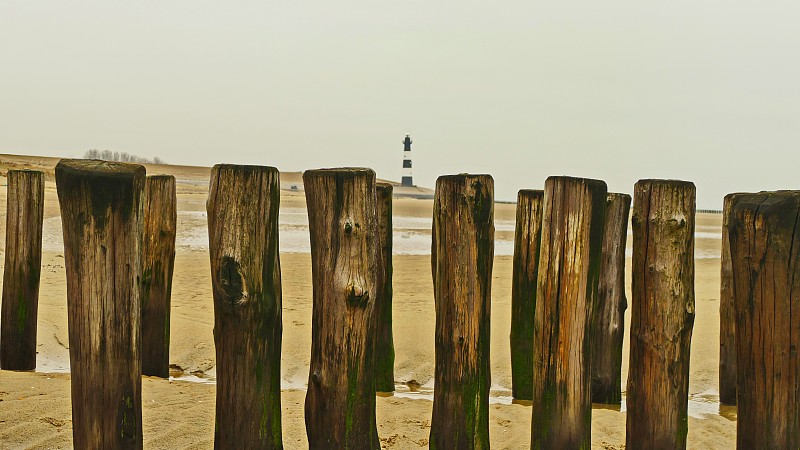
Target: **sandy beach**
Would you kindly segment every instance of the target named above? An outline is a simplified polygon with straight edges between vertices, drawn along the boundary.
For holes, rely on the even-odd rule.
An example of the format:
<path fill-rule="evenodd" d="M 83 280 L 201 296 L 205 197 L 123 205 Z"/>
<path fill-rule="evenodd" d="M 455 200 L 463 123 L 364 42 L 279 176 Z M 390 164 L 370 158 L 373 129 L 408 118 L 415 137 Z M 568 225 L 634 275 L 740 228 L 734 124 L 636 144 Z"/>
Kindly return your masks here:
<path fill-rule="evenodd" d="M 208 187 L 208 168 L 147 165 L 148 174 L 171 173 L 178 179 L 178 237 L 172 295 L 170 380 L 143 377 L 143 429 L 146 448 L 212 448 L 214 431 L 215 373 L 212 300 L 205 209 Z M 0 371 L 0 448 L 71 448 L 71 420 L 65 272 L 58 202 L 52 169 L 57 159 L 0 156 L 0 174 L 15 168 L 35 168 L 47 172 L 41 284 L 39 306 L 37 372 L 31 373 Z M 434 373 L 434 306 L 430 262 L 431 200 L 400 198 L 394 200 L 394 319 L 396 395 L 377 399 L 378 430 L 383 448 L 427 448 Z M 302 408 L 310 356 L 312 290 L 307 218 L 303 191 L 292 191 L 290 186 L 300 182 L 300 173 L 282 174 L 280 241 L 283 289 L 282 408 L 283 436 L 285 448 L 307 448 Z M 696 228 L 696 309 L 690 366 L 688 447 L 693 448 L 731 448 L 735 447 L 736 407 L 721 407 L 718 402 L 719 290 L 721 214 L 698 214 Z M 495 263 L 492 286 L 490 435 L 493 448 L 528 448 L 530 441 L 531 406 L 512 404 L 509 344 L 512 260 L 515 205 L 496 204 Z M 592 421 L 593 448 L 623 448 L 625 439 L 625 407 L 594 406 Z M 0 179 L 0 217 L 5 217 L 6 190 L 4 177 Z M 622 374 L 627 380 L 628 338 L 626 329 Z M 630 292 L 630 230 L 625 281 Z M 0 220 L 0 246 L 5 243 L 5 220 Z M 542 182 L 528 188 L 541 188 Z"/>

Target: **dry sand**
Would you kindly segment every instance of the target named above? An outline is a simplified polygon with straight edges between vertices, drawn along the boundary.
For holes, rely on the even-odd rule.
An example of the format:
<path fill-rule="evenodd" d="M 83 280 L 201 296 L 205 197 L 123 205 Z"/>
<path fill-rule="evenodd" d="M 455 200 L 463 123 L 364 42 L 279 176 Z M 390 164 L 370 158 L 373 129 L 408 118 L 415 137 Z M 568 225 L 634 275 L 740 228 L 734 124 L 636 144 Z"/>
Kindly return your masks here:
<path fill-rule="evenodd" d="M 0 174 L 8 168 L 32 167 L 48 171 L 51 180 L 46 186 L 45 231 L 40 294 L 37 373 L 0 372 L 0 448 L 71 448 L 71 421 L 64 260 L 59 247 L 60 220 L 52 169 L 56 159 L 0 155 Z M 215 365 L 211 287 L 207 249 L 186 244 L 178 246 L 173 284 L 170 362 L 174 367 L 172 380 L 143 378 L 143 427 L 146 448 L 213 448 L 215 388 Z M 395 375 L 398 391 L 394 397 L 377 397 L 378 431 L 384 448 L 426 448 L 432 407 L 430 399 L 434 372 L 434 310 L 429 254 L 406 254 L 394 256 L 394 331 L 396 355 Z M 690 448 L 734 448 L 736 408 L 719 406 L 717 393 L 719 330 L 720 215 L 700 214 L 697 221 L 696 310 L 690 369 L 690 417 L 688 443 Z M 283 284 L 282 418 L 284 442 L 287 448 L 307 448 L 302 405 L 310 355 L 312 289 L 309 253 L 281 253 Z M 491 441 L 494 448 L 528 448 L 530 440 L 531 407 L 510 403 L 510 360 L 508 344 L 510 321 L 511 256 L 501 255 L 495 258 L 493 281 L 491 351 L 492 388 L 490 422 Z M 148 165 L 148 174 L 171 173 L 178 177 L 179 242 L 194 242 L 208 237 L 202 235 L 209 168 Z M 625 437 L 625 414 L 623 409 L 595 405 L 592 421 L 593 448 L 623 448 Z M 395 217 L 429 219 L 433 209 L 431 200 L 394 199 Z M 283 190 L 281 208 L 305 209 L 304 195 Z M 514 205 L 498 204 L 495 209 L 497 222 L 514 223 Z M 513 240 L 513 228 L 499 227 L 496 240 Z M 0 217 L 5 217 L 5 178 L 0 179 Z M 301 182 L 299 174 L 281 174 L 283 185 Z M 5 242 L 5 221 L 0 219 L 0 244 Z M 623 362 L 623 381 L 627 376 L 627 356 Z M 628 354 L 626 335 L 624 355 Z"/>

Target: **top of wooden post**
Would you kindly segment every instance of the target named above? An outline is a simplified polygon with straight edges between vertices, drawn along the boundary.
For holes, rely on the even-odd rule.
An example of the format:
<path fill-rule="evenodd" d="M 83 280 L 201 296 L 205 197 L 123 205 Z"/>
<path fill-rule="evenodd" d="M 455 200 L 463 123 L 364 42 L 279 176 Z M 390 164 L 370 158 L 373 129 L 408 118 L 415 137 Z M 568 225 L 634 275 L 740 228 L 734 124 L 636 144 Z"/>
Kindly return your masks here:
<path fill-rule="evenodd" d="M 145 169 L 143 165 L 130 163 L 112 162 L 100 160 L 82 159 L 61 159 L 56 166 L 56 176 L 58 176 L 59 172 L 65 175 L 71 175 L 100 180 L 109 178 L 132 177 L 145 173 Z"/>
<path fill-rule="evenodd" d="M 546 184 L 555 180 L 559 180 L 572 183 L 589 185 L 595 187 L 600 187 L 602 186 L 605 191 L 607 188 L 605 181 L 596 179 L 585 178 L 568 176 L 549 176 L 546 180 Z"/>
<path fill-rule="evenodd" d="M 34 170 L 28 169 L 13 169 L 7 171 L 6 176 L 10 183 L 16 182 L 29 183 L 33 182 L 34 183 L 38 182 L 41 183 L 45 181 L 45 175 L 43 171 Z"/>
<path fill-rule="evenodd" d="M 215 164 L 212 169 L 212 173 L 216 172 L 225 171 L 235 171 L 239 173 L 265 173 L 263 172 L 277 173 L 279 172 L 277 168 L 271 166 L 249 165 L 223 164 Z"/>
<path fill-rule="evenodd" d="M 610 198 L 614 197 L 618 197 L 630 201 L 631 197 L 631 195 L 626 193 L 622 193 L 608 192 L 607 196 Z"/>
<path fill-rule="evenodd" d="M 92 209 L 96 224 L 102 227 L 105 223 L 107 212 L 116 201 L 124 208 L 122 212 L 124 220 L 133 212 L 128 209 L 134 206 L 135 184 L 140 183 L 142 187 L 146 176 L 146 171 L 143 165 L 137 164 L 84 159 L 61 159 L 56 166 L 55 174 L 60 196 L 62 192 L 66 193 L 74 191 L 84 186 L 92 191 Z"/>
<path fill-rule="evenodd" d="M 341 168 L 329 168 L 311 169 L 304 171 L 303 176 L 304 181 L 308 177 L 313 176 L 317 177 L 328 176 L 333 176 L 337 177 L 342 176 L 354 176 L 363 175 L 374 176 L 375 174 L 374 169 L 359 167 L 343 167 Z"/>
<path fill-rule="evenodd" d="M 148 175 L 147 178 L 153 180 L 174 180 L 175 176 L 174 175 L 164 174 L 158 174 L 154 175 Z"/>
<path fill-rule="evenodd" d="M 443 175 L 438 177 L 436 181 L 449 181 L 458 182 L 465 181 L 469 179 L 483 178 L 486 177 L 493 180 L 492 176 L 488 174 L 481 174 L 459 173 L 461 174 Z"/>
<path fill-rule="evenodd" d="M 636 184 L 647 184 L 663 186 L 671 186 L 683 188 L 691 186 L 693 189 L 695 185 L 690 181 L 679 180 L 673 179 L 639 179 Z"/>
<path fill-rule="evenodd" d="M 755 193 L 737 193 L 731 194 L 731 214 L 736 215 L 735 211 L 748 210 L 758 211 L 756 215 L 766 217 L 787 206 L 782 204 L 789 199 L 796 199 L 800 198 L 800 190 L 778 190 L 776 191 L 763 191 Z M 733 204 L 734 196 L 736 198 Z"/>
<path fill-rule="evenodd" d="M 388 191 L 390 194 L 393 190 L 393 186 L 391 183 L 385 182 L 376 182 L 376 189 Z"/>
<path fill-rule="evenodd" d="M 744 195 L 749 194 L 751 193 L 743 192 L 736 192 L 732 193 L 729 193 L 724 196 L 724 200 L 729 200 L 738 195 Z"/>
<path fill-rule="evenodd" d="M 744 192 L 737 192 L 733 193 L 725 194 L 723 201 L 723 228 L 727 227 L 729 221 L 728 219 L 730 214 L 730 208 L 733 202 L 734 197 L 741 195 L 746 195 L 751 194 Z"/>
<path fill-rule="evenodd" d="M 10 169 L 7 171 L 7 175 L 13 173 L 35 174 L 39 174 L 43 175 L 45 173 L 43 172 L 38 170 L 28 169 Z"/>

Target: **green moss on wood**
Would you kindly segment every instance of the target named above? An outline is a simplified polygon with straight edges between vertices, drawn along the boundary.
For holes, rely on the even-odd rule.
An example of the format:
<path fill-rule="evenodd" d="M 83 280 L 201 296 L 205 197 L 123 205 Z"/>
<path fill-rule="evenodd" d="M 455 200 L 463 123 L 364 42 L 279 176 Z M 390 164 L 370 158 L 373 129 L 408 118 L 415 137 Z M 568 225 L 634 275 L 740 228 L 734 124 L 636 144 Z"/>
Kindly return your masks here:
<path fill-rule="evenodd" d="M 123 439 L 135 439 L 136 435 L 136 429 L 137 425 L 136 420 L 136 413 L 134 407 L 134 403 L 131 395 L 126 395 L 121 398 L 120 413 L 121 418 L 120 425 L 120 437 Z"/>
<path fill-rule="evenodd" d="M 351 365 L 348 367 L 347 378 L 347 392 L 345 418 L 345 442 L 349 443 L 353 437 L 351 436 L 354 426 L 355 416 L 361 408 L 359 408 L 359 369 L 357 365 Z"/>

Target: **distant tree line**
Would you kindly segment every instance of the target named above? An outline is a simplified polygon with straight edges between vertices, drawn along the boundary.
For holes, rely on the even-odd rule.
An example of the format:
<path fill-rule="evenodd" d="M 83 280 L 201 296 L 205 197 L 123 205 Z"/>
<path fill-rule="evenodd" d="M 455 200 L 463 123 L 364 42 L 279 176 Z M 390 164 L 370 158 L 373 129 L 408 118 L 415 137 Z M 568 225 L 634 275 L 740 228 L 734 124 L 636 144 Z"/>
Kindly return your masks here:
<path fill-rule="evenodd" d="M 163 164 L 167 162 L 157 157 L 151 159 L 131 154 L 124 152 L 120 152 L 107 150 L 89 149 L 84 154 L 84 159 L 95 159 L 118 162 L 142 163 Z"/>

